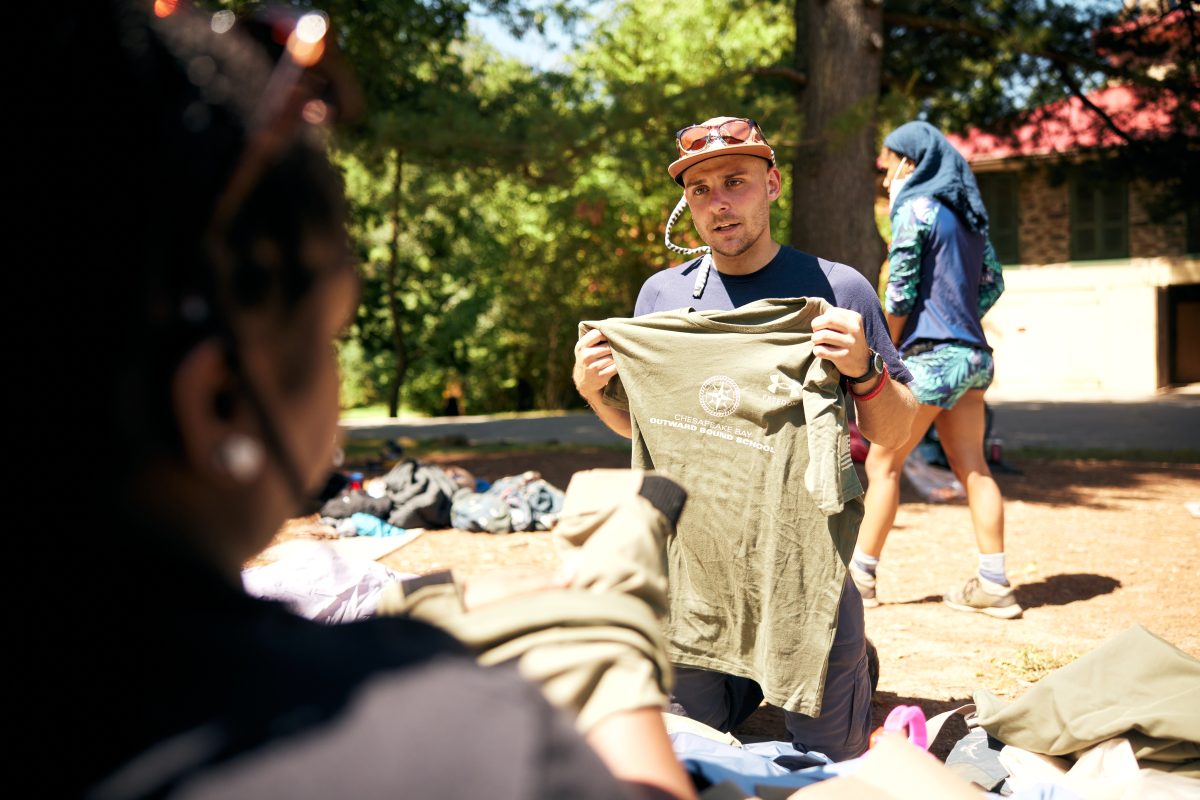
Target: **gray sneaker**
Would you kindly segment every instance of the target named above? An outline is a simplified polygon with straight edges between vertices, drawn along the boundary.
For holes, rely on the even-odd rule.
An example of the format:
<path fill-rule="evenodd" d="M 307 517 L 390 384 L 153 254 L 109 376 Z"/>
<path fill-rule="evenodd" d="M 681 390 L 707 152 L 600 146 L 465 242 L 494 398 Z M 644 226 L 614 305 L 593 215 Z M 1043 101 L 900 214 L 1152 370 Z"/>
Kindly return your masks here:
<path fill-rule="evenodd" d="M 857 568 L 852 561 L 849 567 L 849 571 L 852 579 L 862 598 L 863 608 L 877 608 L 880 604 L 876 597 L 875 587 L 876 583 L 876 577 L 865 571 Z"/>
<path fill-rule="evenodd" d="M 944 595 L 944 603 L 953 609 L 971 612 L 980 612 L 1000 619 L 1014 619 L 1022 616 L 1023 610 L 1017 602 L 1011 587 L 1003 587 L 999 584 L 987 582 L 992 586 L 1006 589 L 1003 594 L 995 594 L 984 589 L 982 584 L 983 580 L 977 575 L 970 578 L 960 590 L 953 590 Z"/>

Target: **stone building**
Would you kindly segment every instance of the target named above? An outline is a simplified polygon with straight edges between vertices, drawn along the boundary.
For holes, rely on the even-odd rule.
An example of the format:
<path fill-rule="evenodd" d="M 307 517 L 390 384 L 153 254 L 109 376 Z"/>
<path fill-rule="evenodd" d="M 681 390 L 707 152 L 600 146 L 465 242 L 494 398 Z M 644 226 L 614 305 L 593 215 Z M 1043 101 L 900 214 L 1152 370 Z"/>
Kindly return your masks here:
<path fill-rule="evenodd" d="M 996 355 L 995 393 L 1013 397 L 1097 398 L 1149 394 L 1166 388 L 1200 382 L 1200 191 L 1185 185 L 1184 210 L 1165 216 L 1154 206 L 1163 187 L 1106 173 L 1098 154 L 1122 143 L 1112 132 L 1096 124 L 1096 116 L 1075 97 L 1043 108 L 1010 136 L 998 137 L 979 131 L 948 137 L 973 166 L 991 219 L 991 237 L 1005 268 L 1006 292 L 985 320 L 985 329 Z M 1087 97 L 1128 132 L 1152 136 L 1168 125 L 1169 109 L 1140 102 L 1132 89 L 1110 86 Z"/>

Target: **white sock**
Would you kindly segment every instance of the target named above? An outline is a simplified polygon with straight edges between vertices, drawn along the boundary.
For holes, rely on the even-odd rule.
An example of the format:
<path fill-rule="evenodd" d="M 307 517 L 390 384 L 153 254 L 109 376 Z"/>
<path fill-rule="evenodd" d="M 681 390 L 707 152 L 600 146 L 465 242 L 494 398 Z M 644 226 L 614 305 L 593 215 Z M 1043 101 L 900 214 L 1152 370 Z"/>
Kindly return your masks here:
<path fill-rule="evenodd" d="M 980 576 L 994 584 L 1007 588 L 1009 584 L 1006 574 L 1005 553 L 1001 552 L 992 554 L 979 554 L 979 565 L 978 569 Z"/>
<path fill-rule="evenodd" d="M 875 576 L 879 561 L 878 557 L 868 555 L 856 548 L 853 555 L 853 562 L 857 568 L 873 576 Z"/>

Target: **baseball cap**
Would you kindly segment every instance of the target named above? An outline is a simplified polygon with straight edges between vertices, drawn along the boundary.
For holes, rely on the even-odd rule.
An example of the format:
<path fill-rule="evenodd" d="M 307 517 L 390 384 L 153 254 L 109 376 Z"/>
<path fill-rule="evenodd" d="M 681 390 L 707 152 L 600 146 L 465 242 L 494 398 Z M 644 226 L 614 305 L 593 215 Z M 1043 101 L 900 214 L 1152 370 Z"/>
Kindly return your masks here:
<path fill-rule="evenodd" d="M 687 126 L 676 133 L 676 140 L 679 156 L 668 168 L 668 174 L 682 186 L 682 173 L 694 165 L 715 157 L 729 155 L 750 155 L 764 158 L 774 167 L 775 161 L 773 149 L 768 145 L 760 127 L 752 120 L 746 118 L 722 116 L 712 118 L 700 124 Z"/>

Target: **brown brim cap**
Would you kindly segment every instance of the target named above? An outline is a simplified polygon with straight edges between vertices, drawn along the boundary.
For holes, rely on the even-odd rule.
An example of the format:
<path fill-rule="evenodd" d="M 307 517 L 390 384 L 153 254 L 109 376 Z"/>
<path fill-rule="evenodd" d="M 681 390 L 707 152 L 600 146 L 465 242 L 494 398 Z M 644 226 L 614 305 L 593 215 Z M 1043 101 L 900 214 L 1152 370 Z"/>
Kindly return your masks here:
<path fill-rule="evenodd" d="M 700 152 L 689 153 L 672 162 L 668 168 L 669 175 L 679 184 L 683 185 L 682 174 L 685 170 L 695 165 L 712 158 L 731 155 L 749 155 L 764 158 L 774 167 L 775 159 L 772 148 L 761 142 L 745 142 L 738 144 L 722 146 L 718 144 Z"/>

